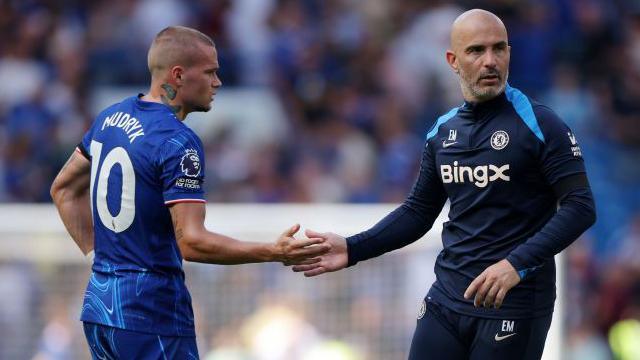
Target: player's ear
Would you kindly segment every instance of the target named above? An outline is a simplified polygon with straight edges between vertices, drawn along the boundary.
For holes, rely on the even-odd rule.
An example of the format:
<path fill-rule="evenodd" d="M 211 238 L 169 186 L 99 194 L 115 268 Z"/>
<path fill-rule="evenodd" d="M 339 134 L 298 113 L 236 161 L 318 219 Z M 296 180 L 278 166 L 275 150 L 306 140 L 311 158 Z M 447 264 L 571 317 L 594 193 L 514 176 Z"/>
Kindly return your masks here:
<path fill-rule="evenodd" d="M 182 66 L 176 65 L 171 68 L 170 73 L 171 80 L 177 85 L 181 85 L 183 74 L 184 76 L 184 69 Z"/>
<path fill-rule="evenodd" d="M 457 58 L 456 54 L 451 50 L 447 50 L 446 53 L 446 58 L 447 62 L 452 69 L 457 75 L 459 72 Z"/>

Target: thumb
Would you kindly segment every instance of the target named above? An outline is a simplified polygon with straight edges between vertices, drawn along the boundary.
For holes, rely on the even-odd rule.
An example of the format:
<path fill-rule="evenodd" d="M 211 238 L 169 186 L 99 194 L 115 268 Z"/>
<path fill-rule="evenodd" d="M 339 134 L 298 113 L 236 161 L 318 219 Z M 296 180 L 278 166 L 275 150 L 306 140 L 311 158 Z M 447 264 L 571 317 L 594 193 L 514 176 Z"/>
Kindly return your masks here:
<path fill-rule="evenodd" d="M 282 235 L 282 236 L 291 237 L 296 234 L 299 230 L 300 228 L 300 224 L 296 224 L 291 227 L 283 232 Z"/>
<path fill-rule="evenodd" d="M 327 233 L 322 233 L 312 230 L 309 229 L 305 230 L 305 235 L 309 238 L 319 238 L 326 239 L 328 238 Z"/>

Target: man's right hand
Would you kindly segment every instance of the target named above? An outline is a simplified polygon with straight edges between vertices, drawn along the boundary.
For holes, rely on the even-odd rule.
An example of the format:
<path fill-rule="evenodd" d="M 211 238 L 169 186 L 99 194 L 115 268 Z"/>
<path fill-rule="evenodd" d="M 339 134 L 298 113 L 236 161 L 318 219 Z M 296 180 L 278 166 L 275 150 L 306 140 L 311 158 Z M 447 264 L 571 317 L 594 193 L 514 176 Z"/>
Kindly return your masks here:
<path fill-rule="evenodd" d="M 324 238 L 316 236 L 309 236 L 305 239 L 297 239 L 293 236 L 300 230 L 300 225 L 296 224 L 281 234 L 276 243 L 276 251 L 277 261 L 281 262 L 285 265 L 310 265 L 321 260 L 317 257 L 325 254 L 330 251 L 331 247 L 328 241 Z"/>
<path fill-rule="evenodd" d="M 305 233 L 308 238 L 318 238 L 323 239 L 331 246 L 328 252 L 314 259 L 312 263 L 304 264 L 293 266 L 293 271 L 298 272 L 304 272 L 304 275 L 308 277 L 315 276 L 328 272 L 340 270 L 346 267 L 348 263 L 348 257 L 346 239 L 339 235 L 332 233 L 321 233 L 310 230 L 306 230 Z"/>

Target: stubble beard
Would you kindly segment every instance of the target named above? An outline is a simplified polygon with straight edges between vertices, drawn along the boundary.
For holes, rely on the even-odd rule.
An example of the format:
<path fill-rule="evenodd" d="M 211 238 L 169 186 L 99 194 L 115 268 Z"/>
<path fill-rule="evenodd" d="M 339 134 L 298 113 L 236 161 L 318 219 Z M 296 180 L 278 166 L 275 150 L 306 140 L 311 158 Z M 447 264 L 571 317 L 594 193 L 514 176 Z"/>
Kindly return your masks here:
<path fill-rule="evenodd" d="M 498 86 L 490 86 L 482 87 L 479 83 L 479 79 L 473 79 L 460 69 L 460 77 L 463 94 L 465 98 L 472 98 L 479 102 L 490 100 L 500 94 L 505 90 L 509 72 L 507 71 L 499 77 L 500 82 Z"/>

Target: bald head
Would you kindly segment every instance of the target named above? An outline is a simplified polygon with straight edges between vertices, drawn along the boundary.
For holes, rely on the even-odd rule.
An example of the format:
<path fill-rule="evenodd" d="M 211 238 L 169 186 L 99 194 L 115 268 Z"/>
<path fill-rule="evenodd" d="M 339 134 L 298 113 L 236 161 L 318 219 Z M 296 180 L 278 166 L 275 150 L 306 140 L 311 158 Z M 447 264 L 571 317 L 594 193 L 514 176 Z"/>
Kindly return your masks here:
<path fill-rule="evenodd" d="M 504 91 L 508 75 L 508 70 L 510 58 L 510 48 L 508 44 L 507 30 L 499 17 L 488 11 L 480 9 L 472 9 L 461 14 L 452 24 L 450 43 L 450 48 L 447 52 L 447 61 L 454 71 L 459 75 L 464 98 L 468 101 L 478 102 L 490 99 Z"/>
<path fill-rule="evenodd" d="M 460 50 L 465 43 L 475 34 L 479 34 L 494 33 L 500 36 L 504 36 L 505 42 L 507 39 L 507 32 L 503 23 L 499 17 L 488 11 L 480 9 L 472 9 L 461 14 L 453 23 L 451 31 L 450 45 L 452 50 L 456 51 Z"/>
<path fill-rule="evenodd" d="M 172 67 L 177 65 L 185 67 L 189 67 L 207 57 L 207 53 L 205 49 L 209 47 L 215 47 L 213 40 L 208 36 L 197 30 L 191 28 L 180 26 L 172 26 L 164 29 L 157 34 L 148 52 L 148 67 L 153 79 L 160 76 Z"/>

